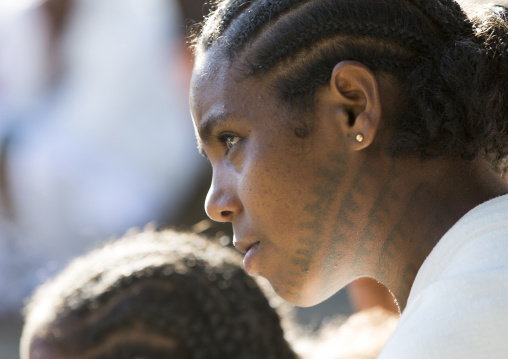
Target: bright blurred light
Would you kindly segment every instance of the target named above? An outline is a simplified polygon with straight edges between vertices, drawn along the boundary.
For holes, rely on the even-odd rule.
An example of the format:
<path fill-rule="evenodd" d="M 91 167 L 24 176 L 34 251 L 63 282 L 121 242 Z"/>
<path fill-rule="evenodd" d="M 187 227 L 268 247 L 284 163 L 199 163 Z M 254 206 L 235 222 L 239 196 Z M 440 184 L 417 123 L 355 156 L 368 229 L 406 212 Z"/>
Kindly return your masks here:
<path fill-rule="evenodd" d="M 1 21 L 20 12 L 33 5 L 40 2 L 42 0 L 0 0 L 0 21 Z"/>

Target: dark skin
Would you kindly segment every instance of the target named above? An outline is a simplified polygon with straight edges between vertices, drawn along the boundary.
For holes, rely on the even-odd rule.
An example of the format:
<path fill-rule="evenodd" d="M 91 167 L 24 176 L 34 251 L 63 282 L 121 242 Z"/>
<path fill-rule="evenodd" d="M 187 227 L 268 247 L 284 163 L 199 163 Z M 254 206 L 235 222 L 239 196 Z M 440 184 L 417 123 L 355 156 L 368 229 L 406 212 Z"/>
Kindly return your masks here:
<path fill-rule="evenodd" d="M 206 203 L 207 213 L 213 220 L 232 223 L 235 234 L 235 246 L 246 254 L 244 265 L 249 274 L 266 277 L 280 296 L 298 306 L 309 306 L 321 302 L 352 281 L 361 277 L 370 277 L 385 285 L 393 294 L 401 311 L 405 308 L 410 289 L 420 266 L 441 237 L 470 209 L 490 199 L 508 192 L 507 186 L 482 158 L 464 162 L 459 156 L 451 155 L 424 161 L 415 155 L 393 157 L 387 151 L 391 130 L 389 120 L 397 108 L 398 82 L 388 75 L 377 75 L 359 62 L 346 61 L 338 63 L 332 72 L 330 83 L 317 91 L 313 113 L 298 113 L 279 100 L 266 79 L 251 77 L 241 79 L 220 50 L 197 54 L 191 89 L 191 106 L 200 147 L 210 160 L 213 168 L 213 181 Z M 303 118 L 313 124 L 310 134 L 302 139 L 294 135 L 295 118 Z M 363 141 L 357 141 L 357 134 L 363 134 Z"/>
<path fill-rule="evenodd" d="M 391 293 L 381 284 L 370 278 L 361 278 L 349 284 L 347 288 L 348 297 L 353 308 L 356 312 L 376 307 L 380 307 L 390 312 L 397 313 L 399 309 L 398 308 Z"/>

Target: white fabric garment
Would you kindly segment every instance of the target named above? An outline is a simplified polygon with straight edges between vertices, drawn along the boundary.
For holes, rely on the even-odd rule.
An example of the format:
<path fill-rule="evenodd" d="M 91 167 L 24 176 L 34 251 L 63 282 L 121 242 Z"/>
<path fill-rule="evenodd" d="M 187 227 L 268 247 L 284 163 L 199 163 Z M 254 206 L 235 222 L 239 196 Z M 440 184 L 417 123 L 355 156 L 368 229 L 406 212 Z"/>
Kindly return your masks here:
<path fill-rule="evenodd" d="M 409 297 L 407 306 L 401 317 L 397 330 L 387 343 L 378 359 L 480 359 L 508 359 L 508 194 L 484 203 L 471 210 L 452 227 L 438 243 L 423 264 L 417 275 Z"/>

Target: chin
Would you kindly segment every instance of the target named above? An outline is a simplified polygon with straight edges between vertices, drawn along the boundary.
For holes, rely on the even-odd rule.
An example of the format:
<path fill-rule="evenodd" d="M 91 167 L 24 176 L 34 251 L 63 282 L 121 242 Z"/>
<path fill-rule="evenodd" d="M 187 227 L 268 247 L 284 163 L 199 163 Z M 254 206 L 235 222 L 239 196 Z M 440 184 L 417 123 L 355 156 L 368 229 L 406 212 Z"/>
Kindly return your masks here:
<path fill-rule="evenodd" d="M 286 288 L 285 286 L 281 286 L 272 284 L 272 287 L 274 290 L 281 298 L 295 306 L 300 307 L 310 307 L 319 304 L 331 296 L 320 296 L 316 291 L 300 289 L 296 290 L 293 288 Z"/>

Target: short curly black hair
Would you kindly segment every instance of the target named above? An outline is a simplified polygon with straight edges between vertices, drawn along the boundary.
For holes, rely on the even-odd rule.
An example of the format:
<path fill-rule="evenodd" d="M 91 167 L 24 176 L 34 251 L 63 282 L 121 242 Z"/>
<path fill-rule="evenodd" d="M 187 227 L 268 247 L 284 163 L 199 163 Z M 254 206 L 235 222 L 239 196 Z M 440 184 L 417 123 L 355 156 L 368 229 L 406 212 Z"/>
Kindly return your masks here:
<path fill-rule="evenodd" d="M 31 345 L 35 342 L 53 350 L 67 358 L 106 359 L 130 359 L 136 357 L 151 359 L 186 358 L 202 359 L 279 358 L 295 359 L 296 355 L 285 340 L 279 316 L 253 278 L 247 275 L 240 266 L 241 256 L 229 249 L 193 234 L 179 234 L 170 230 L 157 233 L 144 233 L 113 242 L 74 261 L 55 279 L 41 286 L 26 307 L 26 321 L 22 338 L 22 358 L 37 358 L 35 353 L 29 354 Z"/>
<path fill-rule="evenodd" d="M 454 152 L 469 160 L 480 154 L 487 155 L 497 164 L 508 155 L 508 37 L 507 8 L 495 5 L 469 18 L 459 4 L 451 0 L 217 0 L 213 11 L 195 37 L 193 46 L 198 53 L 213 48 L 222 48 L 231 60 L 236 59 L 235 68 L 240 68 L 244 76 L 262 76 L 268 74 L 280 98 L 292 104 L 306 103 L 312 100 L 317 89 L 329 81 L 334 65 L 343 60 L 353 60 L 363 63 L 376 73 L 381 72 L 393 74 L 401 85 L 400 115 L 389 124 L 395 129 L 390 148 L 393 154 L 418 153 L 424 159 Z"/>

